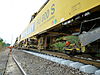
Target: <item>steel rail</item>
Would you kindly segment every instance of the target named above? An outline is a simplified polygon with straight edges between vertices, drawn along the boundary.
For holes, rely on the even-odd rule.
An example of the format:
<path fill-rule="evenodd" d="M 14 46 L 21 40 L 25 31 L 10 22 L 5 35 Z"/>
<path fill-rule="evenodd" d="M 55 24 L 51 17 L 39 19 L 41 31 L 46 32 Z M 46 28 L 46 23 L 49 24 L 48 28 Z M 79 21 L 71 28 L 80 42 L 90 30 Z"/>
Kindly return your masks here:
<path fill-rule="evenodd" d="M 12 54 L 12 57 L 15 62 L 22 73 L 23 75 L 27 75 L 23 68 L 21 67 L 20 63 L 16 60 L 14 56 Z"/>

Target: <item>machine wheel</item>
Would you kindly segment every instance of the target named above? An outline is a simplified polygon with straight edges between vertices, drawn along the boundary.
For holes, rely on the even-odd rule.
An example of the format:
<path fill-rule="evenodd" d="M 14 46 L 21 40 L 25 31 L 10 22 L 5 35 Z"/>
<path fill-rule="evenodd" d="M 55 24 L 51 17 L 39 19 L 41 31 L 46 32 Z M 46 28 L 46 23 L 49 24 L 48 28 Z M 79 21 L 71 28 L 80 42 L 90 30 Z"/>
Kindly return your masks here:
<path fill-rule="evenodd" d="M 72 50 L 71 54 L 73 57 L 76 53 L 76 50 L 74 50 L 76 49 Z"/>
<path fill-rule="evenodd" d="M 69 51 L 65 50 L 65 54 L 70 55 L 72 53 Z"/>

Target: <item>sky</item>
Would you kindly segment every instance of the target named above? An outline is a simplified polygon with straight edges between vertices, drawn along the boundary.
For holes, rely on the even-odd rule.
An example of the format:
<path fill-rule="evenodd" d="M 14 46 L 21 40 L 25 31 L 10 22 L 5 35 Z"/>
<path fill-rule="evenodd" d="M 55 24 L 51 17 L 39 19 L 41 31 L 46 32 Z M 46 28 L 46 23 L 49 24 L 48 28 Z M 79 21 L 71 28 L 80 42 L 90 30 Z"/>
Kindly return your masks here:
<path fill-rule="evenodd" d="M 16 38 L 17 37 L 18 37 L 27 26 L 28 25 L 31 18 L 31 14 L 32 16 L 35 12 L 39 10 L 39 8 L 48 0 L 0 0 L 0 37 L 3 38 L 4 42 L 8 43 L 13 44 Z"/>

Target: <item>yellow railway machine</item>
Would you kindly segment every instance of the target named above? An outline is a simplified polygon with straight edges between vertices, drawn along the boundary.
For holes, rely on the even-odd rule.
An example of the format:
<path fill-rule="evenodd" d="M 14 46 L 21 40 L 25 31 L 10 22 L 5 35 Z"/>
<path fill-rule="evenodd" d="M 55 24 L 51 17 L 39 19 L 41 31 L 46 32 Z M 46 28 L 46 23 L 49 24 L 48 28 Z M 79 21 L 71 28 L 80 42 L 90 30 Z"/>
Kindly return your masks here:
<path fill-rule="evenodd" d="M 81 42 L 82 46 L 86 46 L 92 42 L 90 41 L 92 40 L 93 43 L 94 41 L 98 40 L 98 42 L 95 42 L 100 44 L 98 39 L 100 38 L 99 33 L 95 33 L 97 34 L 99 38 L 94 37 L 95 35 L 91 36 L 95 38 L 94 39 L 90 37 L 89 38 L 87 43 L 81 40 L 85 40 L 87 41 L 87 39 L 82 39 L 88 35 L 81 35 L 92 30 L 100 27 L 100 0 L 48 0 L 40 9 L 39 11 L 34 14 L 33 15 L 31 20 L 29 24 L 25 30 L 23 31 L 19 37 L 18 43 L 20 47 L 32 47 L 32 49 L 35 43 L 35 48 L 41 49 L 52 49 L 51 46 L 51 45 L 55 43 L 57 38 L 65 36 L 70 36 L 72 35 L 76 36 L 80 36 L 79 38 L 81 41 Z M 90 40 L 89 39 L 92 39 Z"/>

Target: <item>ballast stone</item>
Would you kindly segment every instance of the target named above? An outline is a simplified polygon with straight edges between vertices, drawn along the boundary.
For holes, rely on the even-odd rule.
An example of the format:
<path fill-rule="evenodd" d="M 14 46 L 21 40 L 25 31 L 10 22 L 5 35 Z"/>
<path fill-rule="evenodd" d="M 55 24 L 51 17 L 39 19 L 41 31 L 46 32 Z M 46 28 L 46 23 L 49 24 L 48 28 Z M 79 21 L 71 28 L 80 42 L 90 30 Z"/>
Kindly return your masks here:
<path fill-rule="evenodd" d="M 98 69 L 94 66 L 90 65 L 83 65 L 85 66 L 81 66 L 79 70 L 86 73 L 96 73 L 94 72 Z"/>
<path fill-rule="evenodd" d="M 98 71 L 95 71 L 95 75 L 100 75 L 100 70 L 96 70 Z"/>
<path fill-rule="evenodd" d="M 0 75 L 4 75 L 1 73 L 0 71 Z"/>
<path fill-rule="evenodd" d="M 65 60 L 61 62 L 61 64 L 66 65 L 69 67 L 69 64 L 74 62 L 69 60 Z"/>
<path fill-rule="evenodd" d="M 84 64 L 77 62 L 72 62 L 74 63 L 70 63 L 69 66 L 74 68 L 77 69 L 78 69 L 82 66 L 84 66 Z"/>

